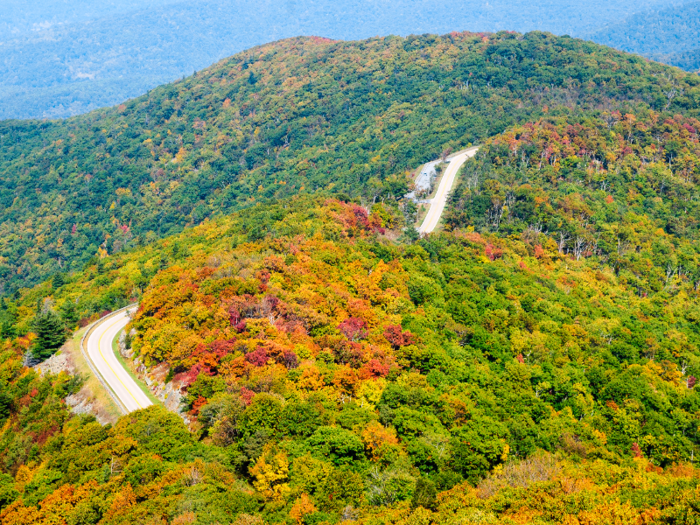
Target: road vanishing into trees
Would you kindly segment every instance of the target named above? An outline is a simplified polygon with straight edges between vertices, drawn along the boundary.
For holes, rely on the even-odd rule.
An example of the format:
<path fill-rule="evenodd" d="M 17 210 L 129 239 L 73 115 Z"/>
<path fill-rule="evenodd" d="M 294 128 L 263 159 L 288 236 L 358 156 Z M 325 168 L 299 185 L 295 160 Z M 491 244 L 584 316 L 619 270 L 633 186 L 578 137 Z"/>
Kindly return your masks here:
<path fill-rule="evenodd" d="M 101 320 L 92 328 L 84 342 L 84 348 L 94 371 L 98 374 L 123 412 L 127 413 L 148 407 L 152 404 L 150 400 L 122 365 L 116 357 L 113 348 L 113 342 L 117 335 L 130 321 L 129 315 L 137 310 L 135 305 L 118 312 Z"/>
<path fill-rule="evenodd" d="M 90 330 L 83 343 L 91 367 L 112 396 L 121 410 L 126 413 L 145 408 L 152 405 L 151 401 L 115 356 L 112 343 L 119 333 L 130 322 L 130 314 L 136 310 L 137 305 L 133 305 L 97 322 Z M 466 161 L 477 153 L 479 146 L 458 153 L 446 160 L 448 165 L 428 212 L 418 231 L 422 234 L 431 233 L 438 225 L 458 171 Z"/>
<path fill-rule="evenodd" d="M 430 208 L 421 225 L 418 229 L 419 234 L 424 234 L 431 233 L 438 225 L 445 207 L 447 199 L 454 183 L 457 174 L 462 165 L 470 158 L 474 157 L 479 149 L 478 145 L 458 153 L 447 159 L 448 165 L 434 198 L 432 199 Z"/>

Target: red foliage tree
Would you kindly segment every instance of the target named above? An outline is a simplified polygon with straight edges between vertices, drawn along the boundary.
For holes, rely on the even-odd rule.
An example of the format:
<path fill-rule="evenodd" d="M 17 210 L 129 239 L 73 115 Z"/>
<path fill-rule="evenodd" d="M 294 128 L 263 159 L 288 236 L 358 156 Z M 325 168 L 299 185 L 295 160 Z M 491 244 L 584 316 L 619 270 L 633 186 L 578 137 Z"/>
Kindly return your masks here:
<path fill-rule="evenodd" d="M 362 371 L 361 376 L 378 377 L 386 377 L 390 370 L 390 366 L 387 364 L 382 362 L 377 359 L 372 359 L 362 367 Z"/>
<path fill-rule="evenodd" d="M 211 350 L 214 355 L 220 359 L 233 351 L 235 347 L 236 340 L 237 339 L 233 338 L 228 340 L 218 340 L 213 342 L 209 345 Z"/>
<path fill-rule="evenodd" d="M 245 387 L 242 387 L 240 393 L 240 397 L 243 403 L 247 406 L 251 404 L 252 400 L 255 395 L 255 392 Z"/>
<path fill-rule="evenodd" d="M 298 367 L 298 359 L 297 354 L 290 350 L 288 350 L 283 353 L 282 360 L 287 369 L 293 369 Z"/>
<path fill-rule="evenodd" d="M 363 207 L 355 205 L 352 210 L 357 224 L 365 228 L 369 227 L 368 213 Z"/>
<path fill-rule="evenodd" d="M 337 328 L 351 341 L 356 341 L 364 339 L 367 337 L 367 326 L 365 321 L 361 319 L 351 317 L 343 321 Z"/>
<path fill-rule="evenodd" d="M 638 444 L 638 443 L 634 442 L 631 448 L 632 452 L 633 453 L 635 458 L 642 458 L 643 456 L 641 449 Z"/>
<path fill-rule="evenodd" d="M 239 311 L 235 308 L 232 307 L 229 311 L 230 317 L 230 322 L 232 326 L 238 333 L 243 333 L 246 329 L 246 322 Z"/>
<path fill-rule="evenodd" d="M 393 349 L 397 350 L 401 347 L 414 344 L 414 336 L 408 331 L 402 331 L 401 327 L 397 325 L 388 325 L 384 332 L 384 336 L 390 343 Z"/>
<path fill-rule="evenodd" d="M 245 357 L 247 361 L 255 366 L 259 367 L 264 366 L 267 362 L 269 358 L 268 353 L 265 348 L 259 347 L 252 352 L 248 353 Z"/>
<path fill-rule="evenodd" d="M 485 248 L 485 253 L 488 258 L 492 261 L 499 259 L 503 256 L 503 251 L 501 248 L 495 247 L 489 244 Z"/>

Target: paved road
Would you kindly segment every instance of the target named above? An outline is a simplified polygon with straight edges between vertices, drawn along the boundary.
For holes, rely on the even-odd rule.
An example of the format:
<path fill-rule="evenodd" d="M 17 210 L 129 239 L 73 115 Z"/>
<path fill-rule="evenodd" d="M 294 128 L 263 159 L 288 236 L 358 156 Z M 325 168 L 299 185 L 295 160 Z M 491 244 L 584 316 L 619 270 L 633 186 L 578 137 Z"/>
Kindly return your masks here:
<path fill-rule="evenodd" d="M 430 208 L 422 224 L 417 231 L 422 234 L 432 232 L 438 225 L 442 214 L 445 207 L 447 198 L 452 187 L 457 173 L 466 160 L 474 156 L 480 147 L 476 146 L 468 149 L 457 154 L 448 160 L 449 164 L 441 181 L 435 196 L 432 200 Z"/>
<path fill-rule="evenodd" d="M 130 376 L 117 359 L 112 348 L 112 343 L 119 331 L 123 329 L 130 320 L 126 310 L 100 322 L 92 331 L 86 342 L 88 355 L 98 372 L 116 395 L 129 413 L 151 405 L 152 403 Z M 127 311 L 133 311 L 137 307 L 133 307 Z"/>

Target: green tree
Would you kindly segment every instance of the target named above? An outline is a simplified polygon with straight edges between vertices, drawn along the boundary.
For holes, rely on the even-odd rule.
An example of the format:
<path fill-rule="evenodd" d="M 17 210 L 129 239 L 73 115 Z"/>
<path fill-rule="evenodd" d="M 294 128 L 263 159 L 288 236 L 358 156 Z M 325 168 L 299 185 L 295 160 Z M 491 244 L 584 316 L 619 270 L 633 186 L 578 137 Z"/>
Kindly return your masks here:
<path fill-rule="evenodd" d="M 427 509 L 434 509 L 436 502 L 437 490 L 434 482 L 425 478 L 419 478 L 417 481 L 411 504 L 413 508 L 419 507 L 423 507 Z"/>
<path fill-rule="evenodd" d="M 60 311 L 60 316 L 63 322 L 67 328 L 72 329 L 77 325 L 79 318 L 75 302 L 71 300 L 68 300 L 61 306 Z"/>
<path fill-rule="evenodd" d="M 317 456 L 329 459 L 335 466 L 348 465 L 354 465 L 364 457 L 364 447 L 360 438 L 351 432 L 342 428 L 325 426 L 318 428 L 306 441 L 307 447 Z"/>
<path fill-rule="evenodd" d="M 48 310 L 38 314 L 34 321 L 34 329 L 37 335 L 32 351 L 34 356 L 43 360 L 51 356 L 63 343 L 66 339 L 65 329 L 60 317 L 53 310 Z"/>
<path fill-rule="evenodd" d="M 52 284 L 54 289 L 58 289 L 65 285 L 65 281 L 64 276 L 63 274 L 59 272 L 53 276 Z"/>
<path fill-rule="evenodd" d="M 9 475 L 4 473 L 0 473 L 0 509 L 2 509 L 13 502 L 19 496 L 19 492 L 14 488 L 14 482 L 13 478 Z"/>

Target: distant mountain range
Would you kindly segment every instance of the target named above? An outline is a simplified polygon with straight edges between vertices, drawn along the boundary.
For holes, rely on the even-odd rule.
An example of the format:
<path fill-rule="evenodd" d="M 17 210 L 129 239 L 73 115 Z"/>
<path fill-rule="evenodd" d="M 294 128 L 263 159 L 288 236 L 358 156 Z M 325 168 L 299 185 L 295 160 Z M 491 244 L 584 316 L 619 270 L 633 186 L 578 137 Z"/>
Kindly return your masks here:
<path fill-rule="evenodd" d="M 180 78 L 244 49 L 283 38 L 300 35 L 317 35 L 338 39 L 351 40 L 390 34 L 403 35 L 459 31 L 540 30 L 575 36 L 592 35 L 602 24 L 613 24 L 646 10 L 663 10 L 678 3 L 671 0 L 623 1 L 612 3 L 596 0 L 583 3 L 571 0 L 555 1 L 494 0 L 466 3 L 453 0 L 438 3 L 431 0 L 396 1 L 376 0 L 351 0 L 341 3 L 328 0 L 239 1 L 203 0 L 186 2 L 169 0 L 114 0 L 101 4 L 98 13 L 94 3 L 86 0 L 46 1 L 28 4 L 14 0 L 6 0 L 9 14 L 0 21 L 0 118 L 54 118 L 75 115 L 100 107 L 113 105 L 144 93 L 160 84 Z M 612 34 L 599 36 L 599 40 L 614 39 Z"/>
<path fill-rule="evenodd" d="M 638 53 L 660 61 L 692 71 L 700 70 L 700 43 L 697 36 L 700 31 L 700 1 L 659 10 L 653 10 L 631 16 L 623 22 L 609 26 L 591 35 L 591 39 L 599 43 L 630 52 Z"/>

